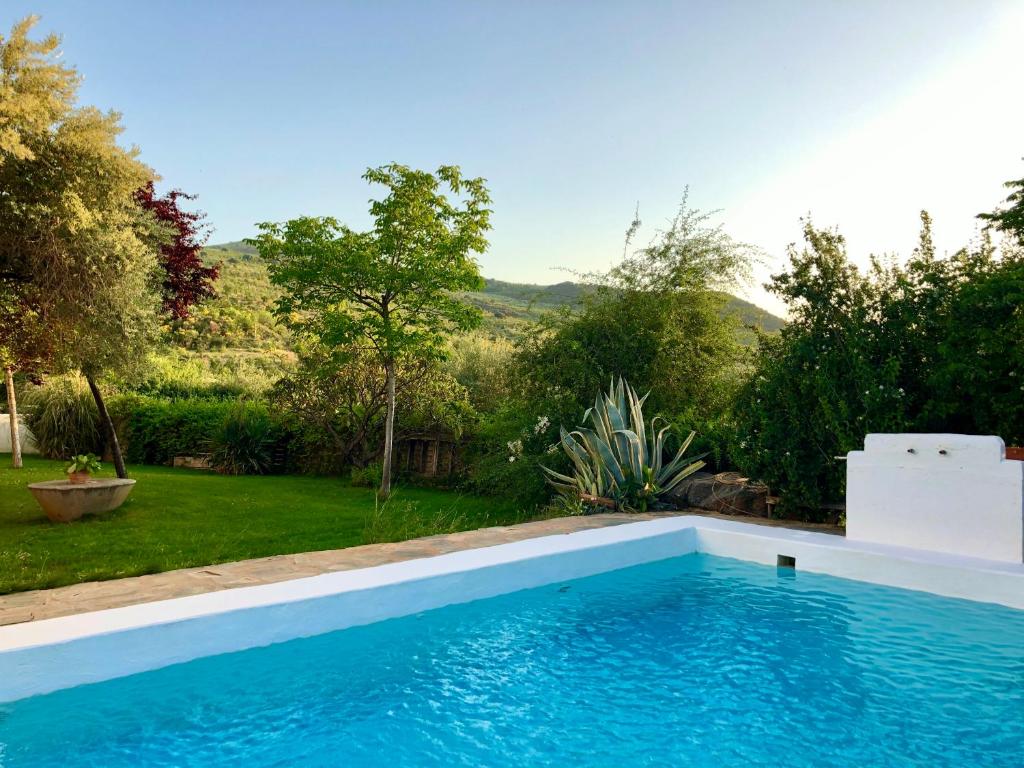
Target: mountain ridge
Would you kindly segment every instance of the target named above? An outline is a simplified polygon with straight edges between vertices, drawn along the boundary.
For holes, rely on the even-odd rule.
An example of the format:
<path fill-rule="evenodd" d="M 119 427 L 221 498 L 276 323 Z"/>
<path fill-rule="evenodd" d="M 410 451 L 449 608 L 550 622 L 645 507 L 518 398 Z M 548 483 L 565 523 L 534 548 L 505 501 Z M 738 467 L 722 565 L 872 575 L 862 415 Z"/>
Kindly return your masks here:
<path fill-rule="evenodd" d="M 515 331 L 515 327 L 535 320 L 539 313 L 578 305 L 592 287 L 582 283 L 564 281 L 548 285 L 505 281 L 492 278 L 485 278 L 484 290 L 464 293 L 466 300 L 481 309 L 492 326 L 506 336 Z M 223 262 L 229 271 L 237 263 L 236 272 L 244 270 L 248 279 L 263 282 L 265 278 L 256 247 L 240 241 L 207 245 L 204 249 L 204 258 L 210 263 Z M 786 324 L 783 319 L 746 300 L 724 292 L 726 300 L 723 312 L 737 315 L 742 327 L 741 334 L 746 342 L 752 340 L 751 327 L 771 333 L 779 330 Z"/>

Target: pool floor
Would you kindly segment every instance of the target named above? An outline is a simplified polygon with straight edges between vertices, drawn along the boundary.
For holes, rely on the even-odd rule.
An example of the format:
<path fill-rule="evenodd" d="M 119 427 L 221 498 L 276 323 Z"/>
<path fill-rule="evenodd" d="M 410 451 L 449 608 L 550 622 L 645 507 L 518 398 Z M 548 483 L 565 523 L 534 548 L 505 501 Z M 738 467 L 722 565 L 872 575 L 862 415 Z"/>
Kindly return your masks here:
<path fill-rule="evenodd" d="M 1024 740 L 1024 612 L 703 555 L 687 556 L 283 644 L 203 659 L 151 672 L 0 705 L 0 766 L 103 766 L 453 766 L 570 765 L 1021 766 Z"/>

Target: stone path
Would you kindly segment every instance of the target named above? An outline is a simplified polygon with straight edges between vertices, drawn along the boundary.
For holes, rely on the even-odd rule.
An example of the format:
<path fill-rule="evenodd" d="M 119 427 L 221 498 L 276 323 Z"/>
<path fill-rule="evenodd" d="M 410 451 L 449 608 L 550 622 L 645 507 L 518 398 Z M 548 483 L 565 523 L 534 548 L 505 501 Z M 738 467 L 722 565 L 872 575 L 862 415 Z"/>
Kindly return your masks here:
<path fill-rule="evenodd" d="M 438 555 L 460 550 L 484 547 L 536 537 L 617 525 L 665 516 L 698 514 L 760 524 L 806 529 L 842 534 L 841 530 L 830 526 L 796 523 L 744 517 L 740 518 L 695 511 L 639 514 L 611 513 L 577 517 L 568 517 L 434 536 L 397 543 L 365 545 L 343 549 L 276 556 L 107 581 L 89 582 L 48 590 L 38 590 L 0 596 L 0 626 L 240 587 L 263 584 Z"/>

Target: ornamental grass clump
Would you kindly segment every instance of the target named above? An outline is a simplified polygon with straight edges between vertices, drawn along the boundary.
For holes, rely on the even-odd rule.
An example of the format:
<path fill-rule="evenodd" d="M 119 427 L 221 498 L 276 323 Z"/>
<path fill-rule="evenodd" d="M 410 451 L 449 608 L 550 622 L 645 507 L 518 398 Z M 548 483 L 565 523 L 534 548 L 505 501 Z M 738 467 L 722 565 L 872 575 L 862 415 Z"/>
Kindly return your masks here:
<path fill-rule="evenodd" d="M 687 457 L 686 453 L 695 435 L 692 431 L 669 462 L 663 462 L 665 438 L 673 426 L 660 417 L 654 417 L 648 427 L 645 423 L 642 408 L 647 396 L 640 398 L 630 385 L 620 378 L 617 382 L 613 380 L 607 394 L 598 394 L 595 405 L 584 414 L 584 422 L 589 421 L 592 427 L 581 426 L 570 433 L 562 427 L 560 444 L 572 463 L 573 474 L 569 476 L 544 467 L 548 480 L 561 494 L 581 500 L 586 504 L 633 511 L 645 511 L 705 464 L 701 456 Z"/>

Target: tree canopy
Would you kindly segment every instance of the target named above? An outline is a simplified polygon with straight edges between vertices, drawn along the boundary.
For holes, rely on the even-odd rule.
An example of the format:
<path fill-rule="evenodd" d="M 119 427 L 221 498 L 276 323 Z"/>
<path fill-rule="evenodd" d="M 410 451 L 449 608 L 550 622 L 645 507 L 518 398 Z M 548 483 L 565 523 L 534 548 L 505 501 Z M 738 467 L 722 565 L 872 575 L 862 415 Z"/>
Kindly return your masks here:
<path fill-rule="evenodd" d="M 327 348 L 371 349 L 377 353 L 385 374 L 388 397 L 381 493 L 386 496 L 390 490 L 390 459 L 393 433 L 396 367 L 403 356 L 434 358 L 444 355 L 446 334 L 471 328 L 479 322 L 480 311 L 460 300 L 456 292 L 481 287 L 482 281 L 474 255 L 486 250 L 490 215 L 490 197 L 482 178 L 465 178 L 456 166 L 442 166 L 434 173 L 391 164 L 368 170 L 362 178 L 387 190 L 386 196 L 370 201 L 373 229 L 360 233 L 330 217 L 303 217 L 283 223 L 260 223 L 261 234 L 253 241 L 268 264 L 272 282 L 284 290 L 277 304 L 278 314 L 297 332 L 314 337 Z"/>

